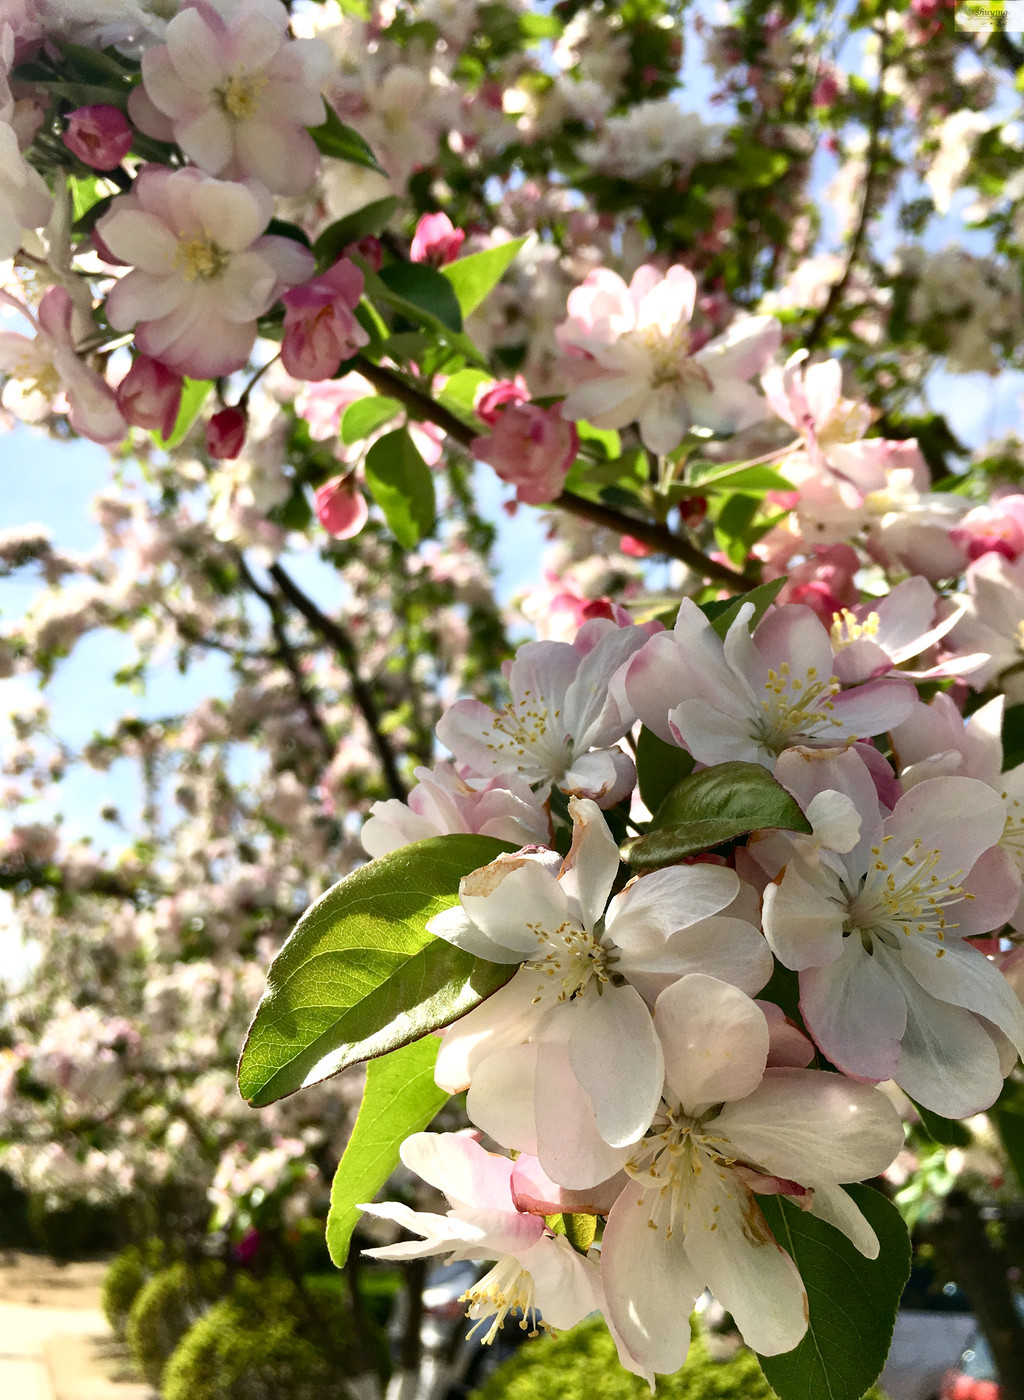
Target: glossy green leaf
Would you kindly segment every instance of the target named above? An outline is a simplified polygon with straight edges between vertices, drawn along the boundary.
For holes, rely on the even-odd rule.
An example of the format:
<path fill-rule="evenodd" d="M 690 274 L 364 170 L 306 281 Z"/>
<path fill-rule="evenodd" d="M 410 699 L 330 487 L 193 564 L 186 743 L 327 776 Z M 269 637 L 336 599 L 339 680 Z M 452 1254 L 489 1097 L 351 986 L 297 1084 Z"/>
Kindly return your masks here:
<path fill-rule="evenodd" d="M 459 879 L 512 848 L 490 837 L 458 834 L 427 839 L 374 860 L 331 888 L 306 911 L 269 969 L 267 988 L 249 1031 L 238 1070 L 239 1090 L 255 1106 L 262 1106 L 338 1072 L 352 1064 L 390 1052 L 458 1018 L 509 980 L 516 966 L 483 961 L 424 931 L 430 918 L 457 902 Z"/>
<path fill-rule="evenodd" d="M 371 435 L 375 430 L 395 417 L 401 410 L 402 406 L 398 401 L 388 397 L 371 395 L 352 404 L 346 409 L 341 422 L 341 439 L 344 444 L 350 445 Z"/>
<path fill-rule="evenodd" d="M 554 1234 L 560 1234 L 565 1236 L 574 1250 L 585 1257 L 596 1239 L 597 1217 L 593 1215 L 564 1213 L 545 1216 L 545 1223 Z"/>
<path fill-rule="evenodd" d="M 321 125 L 309 129 L 309 133 L 322 154 L 370 169 L 384 174 L 370 147 L 358 132 L 342 122 L 332 107 L 325 103 L 325 120 Z"/>
<path fill-rule="evenodd" d="M 418 321 L 424 319 L 415 313 L 425 313 L 432 320 L 455 332 L 462 332 L 462 312 L 456 292 L 450 280 L 431 265 L 406 262 L 396 262 L 382 269 L 379 275 L 379 282 L 398 299 L 397 309 L 413 313 Z"/>
<path fill-rule="evenodd" d="M 443 267 L 441 271 L 452 287 L 463 317 L 467 316 L 481 304 L 498 283 L 526 241 L 526 237 L 521 237 L 454 261 Z"/>
<path fill-rule="evenodd" d="M 213 382 L 208 380 L 200 381 L 186 379 L 184 381 L 180 407 L 174 427 L 169 437 L 165 439 L 157 432 L 151 434 L 156 445 L 163 450 L 169 450 L 179 446 L 191 429 L 203 408 L 207 398 L 213 387 Z"/>
<path fill-rule="evenodd" d="M 812 827 L 791 795 L 759 764 L 735 761 L 716 765 L 682 779 L 665 798 L 655 814 L 652 831 L 623 844 L 622 857 L 635 867 L 658 868 L 757 830 L 773 828 L 809 833 Z"/>
<path fill-rule="evenodd" d="M 738 615 L 742 606 L 748 602 L 754 604 L 754 612 L 750 620 L 751 630 L 759 623 L 784 586 L 787 579 L 783 577 L 772 580 L 730 600 L 717 600 L 703 605 L 702 610 L 709 619 L 716 634 L 723 639 Z"/>
<path fill-rule="evenodd" d="M 400 1146 L 406 1137 L 427 1127 L 449 1096 L 434 1082 L 434 1067 L 440 1042 L 436 1037 L 428 1036 L 371 1061 L 367 1067 L 365 1088 L 357 1119 L 332 1183 L 330 1208 L 326 1228 L 326 1240 L 333 1263 L 342 1268 L 348 1256 L 352 1235 L 361 1214 L 357 1206 L 372 1201 L 398 1164 Z"/>
<path fill-rule="evenodd" d="M 777 1356 L 758 1358 L 766 1378 L 781 1400 L 859 1400 L 881 1372 L 890 1344 L 899 1300 L 910 1272 L 911 1252 L 907 1229 L 896 1207 L 877 1191 L 861 1184 L 846 1188 L 874 1229 L 880 1244 L 879 1258 L 867 1261 L 839 1231 L 779 1196 L 762 1196 L 757 1199 L 779 1243 L 790 1254 L 799 1268 L 809 1299 L 809 1326 L 804 1338 L 794 1350 Z"/>
<path fill-rule="evenodd" d="M 651 812 L 655 813 L 675 786 L 692 772 L 695 760 L 686 750 L 663 740 L 652 731 L 642 726 L 637 744 L 636 764 L 641 798 Z"/>
<path fill-rule="evenodd" d="M 364 467 L 366 483 L 374 499 L 381 508 L 396 539 L 406 549 L 413 549 L 422 538 L 433 530 L 436 516 L 434 478 L 406 429 L 402 428 L 389 433 L 377 440 L 368 451 Z"/>
<path fill-rule="evenodd" d="M 495 382 L 493 375 L 482 370 L 474 368 L 466 368 L 458 371 L 447 380 L 437 395 L 439 402 L 462 418 L 471 420 L 474 416 L 474 407 L 478 393 L 482 385 Z"/>
<path fill-rule="evenodd" d="M 387 225 L 394 213 L 399 201 L 396 196 L 389 196 L 364 206 L 329 225 L 316 239 L 314 250 L 319 267 L 326 267 L 334 263 L 348 246 L 364 238 L 380 234 Z"/>
<path fill-rule="evenodd" d="M 691 484 L 703 493 L 709 493 L 714 490 L 749 491 L 763 491 L 768 490 L 791 491 L 795 488 L 779 471 L 766 464 L 747 466 L 741 465 L 722 468 L 716 466 L 703 472 L 695 471 Z"/>

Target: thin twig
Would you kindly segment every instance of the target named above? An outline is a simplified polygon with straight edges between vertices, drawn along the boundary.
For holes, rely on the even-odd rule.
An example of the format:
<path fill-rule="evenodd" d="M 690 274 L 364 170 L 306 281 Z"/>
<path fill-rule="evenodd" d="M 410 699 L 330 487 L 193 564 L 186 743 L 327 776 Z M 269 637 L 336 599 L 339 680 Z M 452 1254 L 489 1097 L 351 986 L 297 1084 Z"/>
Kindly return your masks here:
<path fill-rule="evenodd" d="M 683 562 L 699 576 L 716 580 L 734 589 L 746 589 L 755 586 L 758 581 L 706 556 L 694 545 L 665 526 L 637 518 L 564 490 L 551 504 L 557 508 L 623 535 L 631 536 L 652 550 Z M 360 357 L 358 371 L 382 394 L 395 399 L 420 418 L 429 420 L 467 449 L 478 434 L 443 406 L 391 370 Z"/>
<path fill-rule="evenodd" d="M 351 639 L 340 624 L 322 612 L 312 599 L 303 592 L 278 562 L 270 567 L 269 572 L 285 597 L 307 621 L 336 651 L 348 675 L 353 697 L 367 727 L 380 761 L 388 788 L 393 797 L 404 800 L 406 793 L 405 785 L 399 773 L 395 754 L 383 729 L 376 701 L 370 688 L 359 674 L 358 653 Z"/>
<path fill-rule="evenodd" d="M 886 35 L 879 26 L 875 31 L 879 40 L 879 70 L 869 118 L 869 139 L 866 157 L 866 169 L 860 213 L 850 244 L 846 262 L 840 277 L 831 286 L 825 302 L 817 314 L 804 340 L 804 347 L 809 351 L 815 348 L 828 322 L 844 293 L 859 257 L 873 211 L 876 187 L 879 176 L 882 132 L 885 112 L 885 80 L 887 64 Z"/>

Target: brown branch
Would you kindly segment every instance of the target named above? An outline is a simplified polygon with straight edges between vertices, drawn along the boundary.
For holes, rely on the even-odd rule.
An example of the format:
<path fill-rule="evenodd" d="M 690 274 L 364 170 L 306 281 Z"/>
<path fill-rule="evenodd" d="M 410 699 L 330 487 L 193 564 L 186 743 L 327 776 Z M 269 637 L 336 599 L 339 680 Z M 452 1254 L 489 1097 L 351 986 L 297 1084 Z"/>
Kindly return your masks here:
<path fill-rule="evenodd" d="M 303 592 L 278 562 L 269 567 L 269 573 L 285 597 L 307 621 L 336 651 L 348 675 L 353 698 L 368 729 L 383 770 L 388 789 L 394 798 L 405 800 L 406 788 L 398 770 L 396 756 L 381 726 L 381 719 L 373 692 L 359 674 L 357 649 L 340 624 L 322 612 L 312 599 Z"/>
<path fill-rule="evenodd" d="M 869 139 L 866 157 L 866 169 L 860 213 L 850 244 L 846 262 L 840 277 L 831 286 L 825 302 L 817 314 L 804 341 L 804 348 L 809 351 L 815 349 L 827 323 L 841 300 L 860 255 L 873 210 L 876 188 L 879 176 L 882 131 L 885 112 L 885 80 L 887 65 L 886 37 L 883 29 L 879 26 L 875 30 L 879 40 L 879 71 L 869 117 Z"/>
<path fill-rule="evenodd" d="M 563 491 L 551 505 L 622 535 L 630 535 L 656 552 L 681 561 L 701 577 L 713 579 L 733 589 L 753 588 L 758 581 L 706 556 L 688 540 L 662 525 L 631 516 L 603 504 L 591 501 L 570 491 Z M 418 418 L 429 420 L 470 451 L 471 443 L 479 434 L 443 406 L 391 370 L 360 357 L 358 371 L 382 394 L 400 402 Z"/>

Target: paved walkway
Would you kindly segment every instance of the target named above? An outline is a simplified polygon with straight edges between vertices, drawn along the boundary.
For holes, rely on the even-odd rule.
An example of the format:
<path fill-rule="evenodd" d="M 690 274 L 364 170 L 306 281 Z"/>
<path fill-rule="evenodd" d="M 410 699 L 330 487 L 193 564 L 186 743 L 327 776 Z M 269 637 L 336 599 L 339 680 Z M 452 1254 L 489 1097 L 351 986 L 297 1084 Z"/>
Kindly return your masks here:
<path fill-rule="evenodd" d="M 114 1342 L 98 1304 L 98 1282 L 102 1266 L 72 1266 L 61 1270 L 31 1256 L 18 1256 L 0 1265 L 0 1397 L 4 1400 L 151 1400 L 150 1387 L 133 1381 L 116 1379 L 124 1367 L 122 1350 Z"/>

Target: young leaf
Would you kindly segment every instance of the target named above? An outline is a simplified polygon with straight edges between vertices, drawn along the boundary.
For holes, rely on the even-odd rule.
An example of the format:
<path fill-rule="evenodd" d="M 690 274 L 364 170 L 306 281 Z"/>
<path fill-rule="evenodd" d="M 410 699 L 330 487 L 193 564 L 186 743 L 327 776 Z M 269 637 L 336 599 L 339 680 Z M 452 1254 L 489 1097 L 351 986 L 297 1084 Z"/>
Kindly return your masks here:
<path fill-rule="evenodd" d="M 332 1262 L 341 1269 L 346 1261 L 353 1232 L 361 1213 L 356 1206 L 372 1200 L 398 1164 L 400 1144 L 408 1136 L 427 1127 L 449 1096 L 434 1082 L 434 1066 L 440 1041 L 430 1035 L 368 1063 L 365 1088 L 357 1119 L 332 1183 L 330 1208 L 326 1228 L 326 1239 Z"/>
<path fill-rule="evenodd" d="M 397 197 L 389 196 L 361 207 L 330 225 L 316 239 L 314 250 L 319 267 L 328 267 L 338 259 L 346 247 L 366 237 L 378 235 L 386 227 L 398 205 Z"/>
<path fill-rule="evenodd" d="M 406 549 L 413 549 L 434 528 L 436 509 L 433 477 L 405 428 L 387 434 L 371 445 L 365 460 L 366 485 L 383 512 L 396 539 Z"/>
<path fill-rule="evenodd" d="M 398 309 L 408 313 L 410 309 L 414 317 L 422 322 L 423 318 L 415 313 L 421 312 L 454 332 L 462 332 L 462 313 L 456 293 L 451 282 L 435 268 L 426 264 L 396 262 L 380 270 L 379 281 L 399 300 Z"/>
<path fill-rule="evenodd" d="M 458 416 L 471 421 L 474 417 L 474 407 L 481 385 L 493 382 L 493 375 L 476 368 L 465 368 L 458 371 L 447 380 L 437 395 L 438 400 Z"/>
<path fill-rule="evenodd" d="M 463 317 L 467 316 L 481 304 L 498 283 L 526 241 L 525 236 L 464 257 L 448 264 L 441 269 L 443 275 L 452 286 Z"/>
<path fill-rule="evenodd" d="M 154 441 L 161 450 L 170 450 L 180 445 L 191 429 L 199 415 L 213 386 L 212 381 L 205 380 L 201 381 L 192 380 L 185 378 L 179 412 L 173 430 L 166 440 L 157 432 L 151 434 Z"/>
<path fill-rule="evenodd" d="M 457 902 L 459 879 L 513 847 L 489 837 L 460 834 L 431 838 L 397 850 L 364 866 L 329 889 L 303 916 L 269 969 L 267 989 L 250 1028 L 239 1065 L 238 1080 L 242 1095 L 258 1108 L 339 1072 L 353 1063 L 387 1053 L 455 1020 L 509 980 L 517 966 L 485 962 L 425 932 L 425 925 L 437 913 Z"/>
<path fill-rule="evenodd" d="M 333 108 L 325 102 L 325 120 L 321 125 L 308 129 L 320 153 L 384 174 L 371 149 L 359 133 L 342 122 Z"/>
<path fill-rule="evenodd" d="M 758 1358 L 765 1377 L 781 1400 L 859 1400 L 881 1372 L 890 1344 L 898 1303 L 910 1271 L 911 1253 L 907 1229 L 897 1209 L 880 1192 L 860 1184 L 846 1188 L 874 1229 L 880 1244 L 879 1258 L 867 1261 L 839 1231 L 779 1196 L 762 1196 L 757 1199 L 779 1243 L 797 1263 L 807 1291 L 809 1306 L 809 1328 L 799 1346 L 786 1354 Z"/>
<path fill-rule="evenodd" d="M 754 604 L 754 612 L 750 620 L 751 628 L 756 627 L 785 584 L 786 579 L 782 577 L 770 581 L 732 599 L 715 601 L 704 604 L 701 609 L 709 619 L 716 634 L 723 639 L 737 616 L 743 604 L 749 602 Z"/>
<path fill-rule="evenodd" d="M 341 439 L 344 444 L 349 445 L 371 435 L 376 429 L 396 416 L 401 409 L 401 404 L 396 400 L 383 396 L 369 396 L 351 404 L 344 413 L 341 424 Z"/>
<path fill-rule="evenodd" d="M 654 816 L 654 828 L 646 835 L 629 840 L 622 848 L 622 857 L 635 867 L 658 868 L 762 828 L 774 828 L 809 833 L 812 827 L 791 795 L 759 764 L 735 761 L 719 764 L 682 779 L 665 798 Z"/>
<path fill-rule="evenodd" d="M 684 749 L 666 742 L 644 726 L 641 729 L 637 745 L 636 764 L 641 798 L 652 813 L 657 812 L 663 801 L 677 784 L 692 772 L 694 765 L 693 757 Z"/>

